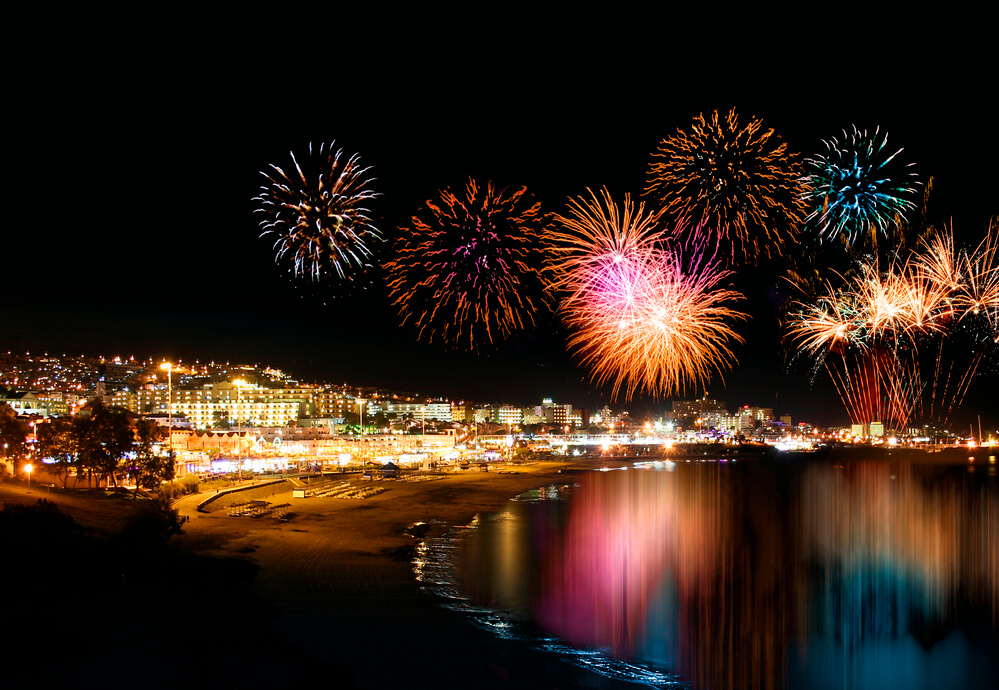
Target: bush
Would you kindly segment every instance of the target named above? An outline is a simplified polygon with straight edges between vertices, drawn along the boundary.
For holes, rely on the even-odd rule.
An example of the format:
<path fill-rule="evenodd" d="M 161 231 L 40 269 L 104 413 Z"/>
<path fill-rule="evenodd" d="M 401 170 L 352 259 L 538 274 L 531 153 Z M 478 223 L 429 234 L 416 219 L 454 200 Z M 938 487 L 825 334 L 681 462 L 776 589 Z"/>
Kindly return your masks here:
<path fill-rule="evenodd" d="M 170 536 L 181 533 L 180 527 L 181 523 L 178 512 L 169 505 L 169 500 L 162 497 L 144 502 L 126 522 L 120 536 L 121 541 L 133 547 L 149 547 L 166 541 Z"/>
<path fill-rule="evenodd" d="M 198 492 L 200 481 L 197 475 L 190 474 L 178 480 L 163 483 L 159 486 L 158 495 L 165 500 L 169 501 L 184 495 L 192 494 Z"/>

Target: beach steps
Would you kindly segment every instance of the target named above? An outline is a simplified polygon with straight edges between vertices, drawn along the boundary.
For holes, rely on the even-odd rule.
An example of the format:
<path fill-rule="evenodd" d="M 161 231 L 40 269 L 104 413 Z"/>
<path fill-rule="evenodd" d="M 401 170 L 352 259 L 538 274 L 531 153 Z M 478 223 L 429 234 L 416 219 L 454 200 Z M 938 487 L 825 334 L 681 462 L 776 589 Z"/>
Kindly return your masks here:
<path fill-rule="evenodd" d="M 285 503 L 272 505 L 265 501 L 256 500 L 237 503 L 230 506 L 228 510 L 228 515 L 232 517 L 243 517 L 260 518 L 268 516 L 276 518 L 284 518 L 291 506 L 291 503 Z"/>
<path fill-rule="evenodd" d="M 408 474 L 400 475 L 396 481 L 415 483 L 430 481 L 435 481 L 444 479 L 446 475 L 439 473 L 431 473 L 427 474 Z"/>
<path fill-rule="evenodd" d="M 379 486 L 368 486 L 358 487 L 347 481 L 329 479 L 307 485 L 304 490 L 304 498 L 324 497 L 329 498 L 357 498 L 364 499 L 384 492 L 386 488 Z"/>

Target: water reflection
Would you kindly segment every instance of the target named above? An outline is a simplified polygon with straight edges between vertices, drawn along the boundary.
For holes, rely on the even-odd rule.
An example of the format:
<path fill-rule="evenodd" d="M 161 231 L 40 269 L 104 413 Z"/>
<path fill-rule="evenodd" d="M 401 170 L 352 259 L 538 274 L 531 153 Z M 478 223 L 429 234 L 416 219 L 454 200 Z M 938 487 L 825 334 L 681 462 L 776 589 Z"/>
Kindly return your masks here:
<path fill-rule="evenodd" d="M 985 472 L 969 473 L 967 468 L 882 460 L 866 462 L 814 462 L 798 465 L 761 462 L 677 464 L 674 472 L 634 471 L 584 474 L 568 500 L 512 504 L 508 513 L 486 520 L 469 539 L 457 572 L 472 600 L 499 612 L 503 620 L 533 621 L 541 630 L 577 647 L 606 650 L 616 658 L 643 662 L 676 673 L 702 688 L 851 687 L 995 687 L 999 678 L 996 648 L 999 637 L 999 484 Z"/>

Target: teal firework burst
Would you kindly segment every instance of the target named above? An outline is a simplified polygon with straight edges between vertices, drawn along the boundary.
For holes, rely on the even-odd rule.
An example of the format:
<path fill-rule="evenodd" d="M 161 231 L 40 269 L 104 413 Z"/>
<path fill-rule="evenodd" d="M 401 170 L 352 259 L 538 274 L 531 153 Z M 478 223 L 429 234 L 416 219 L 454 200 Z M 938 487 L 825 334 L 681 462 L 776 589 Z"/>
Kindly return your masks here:
<path fill-rule="evenodd" d="M 917 207 L 913 198 L 919 183 L 911 164 L 903 165 L 896 160 L 902 149 L 889 154 L 887 150 L 887 134 L 879 138 L 879 128 L 871 135 L 854 127 L 851 135 L 844 129 L 842 142 L 834 138 L 823 142 L 828 152 L 806 159 L 805 164 L 807 174 L 803 180 L 805 188 L 804 199 L 810 211 L 805 223 L 816 229 L 821 238 L 830 240 L 842 236 L 849 245 L 859 236 L 874 229 L 886 234 L 890 224 L 902 222 L 906 213 Z"/>

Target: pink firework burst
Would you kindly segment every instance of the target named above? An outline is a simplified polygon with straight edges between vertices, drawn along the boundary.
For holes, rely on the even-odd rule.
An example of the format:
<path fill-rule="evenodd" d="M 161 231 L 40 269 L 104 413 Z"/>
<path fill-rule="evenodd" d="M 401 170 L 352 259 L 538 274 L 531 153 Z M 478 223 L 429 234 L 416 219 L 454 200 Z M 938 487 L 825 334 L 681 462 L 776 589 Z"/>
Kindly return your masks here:
<path fill-rule="evenodd" d="M 599 384 L 611 383 L 614 398 L 623 390 L 628 400 L 640 389 L 654 396 L 665 396 L 708 381 L 715 372 L 730 368 L 735 360 L 729 344 L 743 340 L 731 329 L 730 322 L 745 316 L 726 305 L 742 296 L 719 286 L 730 272 L 718 270 L 715 263 L 698 254 L 685 269 L 680 255 L 662 247 L 663 235 L 655 229 L 662 212 L 646 212 L 642 203 L 636 209 L 628 196 L 619 208 L 604 189 L 600 197 L 590 191 L 590 199 L 571 200 L 568 215 L 558 217 L 560 229 L 549 233 L 550 271 L 555 277 L 551 283 L 565 294 L 562 305 L 564 320 L 573 332 L 568 343 L 590 370 L 592 379 Z"/>

